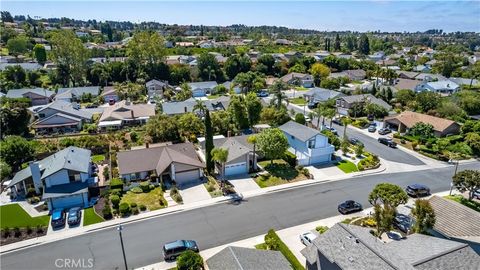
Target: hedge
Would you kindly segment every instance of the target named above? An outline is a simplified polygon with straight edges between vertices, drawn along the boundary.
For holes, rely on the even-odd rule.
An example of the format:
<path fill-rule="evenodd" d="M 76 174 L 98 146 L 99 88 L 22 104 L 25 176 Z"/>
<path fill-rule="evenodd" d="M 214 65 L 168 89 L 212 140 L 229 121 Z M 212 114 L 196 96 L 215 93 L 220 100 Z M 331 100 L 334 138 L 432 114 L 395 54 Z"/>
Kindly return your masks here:
<path fill-rule="evenodd" d="M 284 159 L 290 166 L 295 167 L 297 163 L 297 159 L 296 155 L 287 150 L 284 155 Z"/>
<path fill-rule="evenodd" d="M 265 242 L 268 246 L 269 244 L 269 250 L 271 246 L 272 247 L 276 248 L 273 250 L 276 250 L 280 251 L 289 262 L 294 270 L 305 270 L 304 266 L 301 264 L 292 252 L 288 247 L 279 237 L 273 229 L 270 229 L 265 237 Z"/>
<path fill-rule="evenodd" d="M 123 184 L 124 184 L 122 180 L 118 178 L 113 178 L 110 182 L 110 188 L 113 189 L 123 189 Z"/>

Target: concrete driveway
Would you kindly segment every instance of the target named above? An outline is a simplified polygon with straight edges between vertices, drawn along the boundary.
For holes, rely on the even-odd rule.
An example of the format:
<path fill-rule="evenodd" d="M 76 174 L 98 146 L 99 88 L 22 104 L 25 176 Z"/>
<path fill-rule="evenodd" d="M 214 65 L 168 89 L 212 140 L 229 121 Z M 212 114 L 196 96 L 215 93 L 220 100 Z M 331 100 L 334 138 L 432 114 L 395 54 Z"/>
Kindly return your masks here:
<path fill-rule="evenodd" d="M 333 163 L 318 165 L 313 165 L 305 167 L 309 170 L 309 171 L 314 177 L 315 180 L 323 180 L 327 179 L 341 175 L 345 175 L 345 173 L 341 170 L 332 162 Z"/>
<path fill-rule="evenodd" d="M 248 175 L 238 175 L 240 176 L 236 176 L 228 177 L 228 179 L 234 186 L 235 191 L 239 193 L 242 193 L 256 190 L 261 189 L 252 178 Z"/>
<path fill-rule="evenodd" d="M 184 185 L 179 188 L 180 194 L 182 197 L 184 205 L 185 204 L 192 203 L 205 200 L 211 199 L 211 197 L 202 182 L 199 181 L 197 182 L 186 185 Z"/>
<path fill-rule="evenodd" d="M 72 226 L 68 225 L 67 221 L 68 219 L 68 210 L 65 216 L 66 219 L 65 226 L 56 228 L 53 228 L 51 222 L 51 215 L 50 218 L 48 226 L 47 233 L 48 234 L 57 233 L 62 232 L 68 230 L 79 228 L 83 227 L 84 215 L 84 209 L 82 209 L 81 212 L 81 219 L 79 223 L 79 224 Z"/>

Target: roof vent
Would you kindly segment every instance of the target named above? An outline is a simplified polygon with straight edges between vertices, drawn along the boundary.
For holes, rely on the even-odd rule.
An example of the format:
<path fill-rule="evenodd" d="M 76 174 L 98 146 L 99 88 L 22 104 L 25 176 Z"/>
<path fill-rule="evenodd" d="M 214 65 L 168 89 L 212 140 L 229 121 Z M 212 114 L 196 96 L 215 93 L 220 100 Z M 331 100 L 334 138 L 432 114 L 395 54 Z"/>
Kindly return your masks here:
<path fill-rule="evenodd" d="M 354 262 L 354 261 L 353 257 L 348 257 L 348 259 L 350 262 Z"/>
<path fill-rule="evenodd" d="M 74 152 L 74 149 L 72 147 L 71 152 Z"/>
<path fill-rule="evenodd" d="M 355 238 L 355 241 L 357 244 L 361 242 L 360 241 L 358 238 Z"/>
<path fill-rule="evenodd" d="M 69 160 L 66 161 L 69 163 L 71 163 L 71 161 Z"/>

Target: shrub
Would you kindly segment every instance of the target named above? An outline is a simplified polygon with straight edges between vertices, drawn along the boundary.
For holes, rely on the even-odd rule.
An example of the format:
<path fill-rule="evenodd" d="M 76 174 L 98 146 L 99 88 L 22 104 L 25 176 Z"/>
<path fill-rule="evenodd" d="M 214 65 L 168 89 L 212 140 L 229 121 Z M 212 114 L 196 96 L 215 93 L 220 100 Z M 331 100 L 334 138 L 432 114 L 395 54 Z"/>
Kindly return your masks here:
<path fill-rule="evenodd" d="M 120 215 L 121 213 L 122 217 L 128 216 L 131 212 L 131 209 L 128 203 L 124 202 L 120 204 L 119 207 Z"/>
<path fill-rule="evenodd" d="M 147 208 L 145 205 L 141 204 L 140 203 L 139 208 L 141 211 L 145 211 Z"/>
<path fill-rule="evenodd" d="M 413 141 L 411 144 L 413 149 L 416 149 L 418 145 L 418 142 L 417 141 Z"/>
<path fill-rule="evenodd" d="M 108 198 L 110 194 L 110 190 L 108 189 L 102 189 L 100 192 L 100 197 L 104 198 Z"/>
<path fill-rule="evenodd" d="M 143 192 L 142 188 L 137 186 L 138 187 L 134 187 L 130 189 L 130 191 L 137 194 L 142 193 L 143 193 Z"/>
<path fill-rule="evenodd" d="M 13 230 L 15 239 L 16 238 L 17 238 L 21 236 L 22 234 L 22 233 L 19 227 L 14 227 Z"/>
<path fill-rule="evenodd" d="M 44 229 L 42 226 L 43 225 L 37 225 L 36 228 L 36 233 L 39 234 L 43 233 Z"/>
<path fill-rule="evenodd" d="M 27 192 L 26 197 L 28 198 L 32 197 L 36 195 L 36 192 L 34 187 L 31 187 L 27 189 Z"/>
<path fill-rule="evenodd" d="M 295 167 L 297 164 L 297 159 L 296 155 L 290 152 L 291 151 L 286 151 L 283 158 L 290 166 Z"/>
<path fill-rule="evenodd" d="M 141 182 L 139 186 L 142 190 L 144 193 L 148 193 L 150 190 L 150 182 L 148 181 L 144 181 L 146 182 Z"/>
<path fill-rule="evenodd" d="M 120 189 L 112 189 L 114 190 L 110 190 L 110 194 L 113 195 L 121 196 L 122 195 L 122 191 L 124 190 Z"/>
<path fill-rule="evenodd" d="M 183 202 L 183 198 L 182 197 L 179 193 L 174 193 L 176 194 L 171 195 L 172 199 L 176 202 L 178 203 L 182 203 Z"/>
<path fill-rule="evenodd" d="M 136 207 L 132 207 L 131 209 L 133 214 L 135 215 L 139 214 L 139 209 Z"/>
<path fill-rule="evenodd" d="M 120 202 L 120 197 L 117 195 L 111 195 L 110 198 L 110 200 L 114 208 L 117 208 Z"/>
<path fill-rule="evenodd" d="M 113 189 L 122 189 L 123 191 L 123 187 L 124 183 L 121 179 L 117 178 L 113 178 L 112 180 L 111 178 L 110 184 L 110 188 Z"/>
<path fill-rule="evenodd" d="M 26 233 L 29 235 L 33 232 L 32 227 L 29 225 L 27 225 L 26 228 Z"/>
<path fill-rule="evenodd" d="M 289 262 L 294 270 L 303 270 L 305 269 L 285 243 L 278 236 L 272 228 L 271 231 L 270 229 L 265 237 L 265 244 L 266 242 L 268 248 L 272 250 L 277 250 L 281 252 Z"/>
<path fill-rule="evenodd" d="M 316 230 L 319 234 L 323 234 L 325 232 L 330 228 L 326 226 L 318 226 L 315 228 Z"/>
<path fill-rule="evenodd" d="M 137 207 L 137 203 L 133 202 L 130 204 L 131 209 L 132 208 L 133 208 Z"/>
<path fill-rule="evenodd" d="M 202 257 L 197 253 L 191 250 L 187 250 L 180 255 L 177 260 L 177 270 L 195 270 L 204 269 L 204 263 Z"/>
<path fill-rule="evenodd" d="M 2 231 L 2 234 L 4 238 L 6 238 L 10 236 L 11 232 L 9 227 L 5 227 Z"/>
<path fill-rule="evenodd" d="M 206 186 L 207 191 L 209 192 L 213 192 L 215 189 L 215 188 L 212 184 L 208 183 Z"/>
<path fill-rule="evenodd" d="M 112 218 L 112 213 L 111 208 L 107 203 L 102 210 L 102 214 L 105 219 L 107 219 L 107 220 Z"/>

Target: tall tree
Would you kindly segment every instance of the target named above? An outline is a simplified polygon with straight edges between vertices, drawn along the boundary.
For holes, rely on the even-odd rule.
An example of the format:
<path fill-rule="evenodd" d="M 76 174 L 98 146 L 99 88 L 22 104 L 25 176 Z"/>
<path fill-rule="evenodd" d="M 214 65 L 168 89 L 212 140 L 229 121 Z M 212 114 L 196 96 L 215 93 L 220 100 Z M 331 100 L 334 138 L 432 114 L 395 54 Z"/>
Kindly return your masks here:
<path fill-rule="evenodd" d="M 465 170 L 459 172 L 453 176 L 453 183 L 456 188 L 461 192 L 463 192 L 468 191 L 469 199 L 469 200 L 473 200 L 473 195 L 475 191 L 480 189 L 480 171 L 478 170 Z"/>
<path fill-rule="evenodd" d="M 362 34 L 360 37 L 359 42 L 358 49 L 360 53 L 364 55 L 368 55 L 370 52 L 370 45 L 368 36 L 366 34 Z"/>
<path fill-rule="evenodd" d="M 166 54 L 166 49 L 164 43 L 164 39 L 159 33 L 155 32 L 142 31 L 134 34 L 132 39 L 128 42 L 127 47 L 127 55 L 134 61 L 142 65 L 149 65 L 162 63 L 164 59 Z"/>
<path fill-rule="evenodd" d="M 325 65 L 321 63 L 316 63 L 314 64 L 313 64 L 310 70 L 310 72 L 314 78 L 315 84 L 315 85 L 319 85 L 321 81 L 322 80 L 326 78 L 330 75 L 330 69 Z"/>
<path fill-rule="evenodd" d="M 251 66 L 251 62 L 250 58 L 246 55 L 234 55 L 230 57 L 229 57 L 225 63 L 224 67 L 226 75 L 231 79 L 235 78 L 236 75 L 240 73 L 245 73 L 249 71 L 250 71 Z"/>
<path fill-rule="evenodd" d="M 276 101 L 276 105 L 277 109 L 280 109 L 282 105 L 282 101 L 286 99 L 286 95 L 282 92 L 287 89 L 288 89 L 288 85 L 284 82 L 281 80 L 277 80 L 270 86 L 270 90 L 274 95 L 274 100 Z"/>
<path fill-rule="evenodd" d="M 387 232 L 391 229 L 395 215 L 395 210 L 400 204 L 404 204 L 408 201 L 408 197 L 405 191 L 400 187 L 396 185 L 389 183 L 379 183 L 375 187 L 369 195 L 368 199 L 370 203 L 374 206 L 374 218 L 377 223 L 377 236 L 380 237 L 385 232 Z"/>
<path fill-rule="evenodd" d="M 8 47 L 9 54 L 13 55 L 16 57 L 28 51 L 28 44 L 29 42 L 26 36 L 22 35 L 15 37 L 8 40 L 7 45 L 7 49 Z"/>
<path fill-rule="evenodd" d="M 255 92 L 264 87 L 265 83 L 265 79 L 264 79 L 262 74 L 257 72 L 247 71 L 249 72 L 243 73 L 238 73 L 234 79 L 233 81 L 234 85 L 238 85 L 241 89 L 244 94 L 246 94 L 251 91 L 255 91 Z"/>
<path fill-rule="evenodd" d="M 208 109 L 207 109 L 205 113 L 205 150 L 206 168 L 208 173 L 213 173 L 214 167 L 214 163 L 213 163 L 211 151 L 212 151 L 214 147 L 213 138 L 212 121 L 211 123 L 210 113 Z"/>
<path fill-rule="evenodd" d="M 228 149 L 220 148 L 214 148 L 211 152 L 212 156 L 212 160 L 220 164 L 221 166 L 221 179 L 224 180 L 225 180 L 225 165 L 228 159 L 229 152 Z"/>
<path fill-rule="evenodd" d="M 239 130 L 242 130 L 248 128 L 249 124 L 249 123 L 246 110 L 245 103 L 243 96 L 237 95 L 235 95 L 231 97 L 230 102 L 228 108 L 229 113 L 233 116 L 233 120 L 236 126 Z"/>
<path fill-rule="evenodd" d="M 0 136 L 2 137 L 9 135 L 24 135 L 28 133 L 28 125 L 30 121 L 31 116 L 28 109 L 30 105 L 30 101 L 27 99 L 14 99 L 2 98 L 1 102 L 0 119 L 0 126 L 1 132 Z"/>
<path fill-rule="evenodd" d="M 430 229 L 432 229 L 435 224 L 436 220 L 434 211 L 431 205 L 428 200 L 418 199 L 415 201 L 415 205 L 412 210 L 412 214 L 415 219 L 414 227 L 413 228 L 414 232 L 418 233 L 427 234 Z"/>
<path fill-rule="evenodd" d="M 249 126 L 252 127 L 259 122 L 260 118 L 260 114 L 262 110 L 262 105 L 259 99 L 254 92 L 251 92 L 246 95 L 245 100 L 245 104 L 248 118 Z"/>
<path fill-rule="evenodd" d="M 338 32 L 335 37 L 334 46 L 334 51 L 340 51 L 341 49 L 341 42 Z"/>
<path fill-rule="evenodd" d="M 275 71 L 275 60 L 271 54 L 263 54 L 258 58 L 257 63 L 257 67 L 258 69 L 258 65 L 261 64 L 265 66 L 266 67 L 265 74 L 268 75 L 273 75 Z"/>
<path fill-rule="evenodd" d="M 257 136 L 257 143 L 259 148 L 265 156 L 270 160 L 272 165 L 274 159 L 282 158 L 287 150 L 289 146 L 288 141 L 284 133 L 280 129 L 276 128 L 271 128 L 263 131 Z"/>
<path fill-rule="evenodd" d="M 207 53 L 202 53 L 197 59 L 197 67 L 199 75 L 200 78 L 204 81 L 210 81 L 214 80 L 219 81 L 223 81 L 224 79 L 223 71 L 221 69 L 219 64 L 214 55 Z"/>
<path fill-rule="evenodd" d="M 253 170 L 256 171 L 257 167 L 257 163 L 256 165 L 257 160 L 256 147 L 258 139 L 257 140 L 257 135 L 251 135 L 247 138 L 247 142 L 253 145 L 253 159 L 254 159 L 252 163 Z"/>
<path fill-rule="evenodd" d="M 31 141 L 29 141 L 22 137 L 18 136 L 8 136 L 2 141 L 0 141 L 0 151 L 2 154 L 2 160 L 6 162 L 15 171 L 20 168 L 20 165 L 24 163 L 33 159 L 34 157 L 35 150 L 34 146 Z"/>
<path fill-rule="evenodd" d="M 36 44 L 33 49 L 33 52 L 38 63 L 42 65 L 45 64 L 45 63 L 47 59 L 47 54 L 44 45 L 40 44 Z"/>

